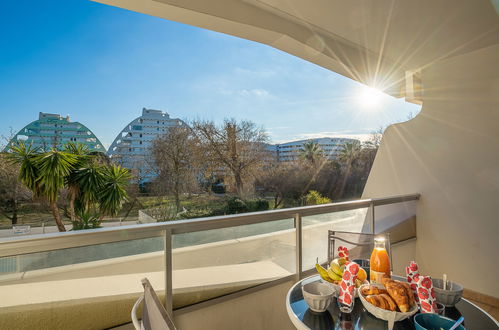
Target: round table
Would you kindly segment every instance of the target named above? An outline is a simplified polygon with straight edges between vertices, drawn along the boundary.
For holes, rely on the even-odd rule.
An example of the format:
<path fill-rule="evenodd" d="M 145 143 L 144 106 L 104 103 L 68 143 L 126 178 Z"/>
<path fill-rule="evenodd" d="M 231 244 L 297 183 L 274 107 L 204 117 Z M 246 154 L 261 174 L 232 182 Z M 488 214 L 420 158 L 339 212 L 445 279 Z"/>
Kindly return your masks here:
<path fill-rule="evenodd" d="M 286 303 L 287 311 L 292 322 L 296 328 L 300 330 L 344 329 L 387 329 L 387 321 L 378 319 L 369 313 L 363 306 L 361 301 L 357 298 L 355 301 L 354 309 L 351 314 L 341 314 L 335 298 L 326 312 L 320 313 L 312 312 L 305 301 L 302 294 L 302 285 L 320 280 L 319 275 L 313 275 L 302 280 L 294 285 L 289 291 L 286 298 Z M 457 320 L 461 315 L 465 317 L 464 326 L 469 330 L 478 329 L 482 330 L 487 329 L 499 329 L 499 324 L 487 313 L 477 306 L 463 298 L 454 308 L 446 307 L 444 316 Z M 413 321 L 413 316 L 400 322 L 395 322 L 394 329 L 415 329 Z M 394 276 L 395 279 L 402 279 L 402 278 Z"/>

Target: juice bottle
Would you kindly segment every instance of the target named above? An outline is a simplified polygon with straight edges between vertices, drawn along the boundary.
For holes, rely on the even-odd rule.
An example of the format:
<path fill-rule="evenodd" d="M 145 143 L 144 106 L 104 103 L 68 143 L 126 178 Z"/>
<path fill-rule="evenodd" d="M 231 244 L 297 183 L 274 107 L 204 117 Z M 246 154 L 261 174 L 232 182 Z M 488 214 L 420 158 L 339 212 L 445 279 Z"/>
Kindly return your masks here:
<path fill-rule="evenodd" d="M 371 283 L 377 283 L 382 284 L 382 277 L 386 276 L 390 277 L 390 261 L 385 245 L 385 237 L 376 237 L 374 240 L 374 249 L 371 255 L 370 262 L 370 279 Z"/>

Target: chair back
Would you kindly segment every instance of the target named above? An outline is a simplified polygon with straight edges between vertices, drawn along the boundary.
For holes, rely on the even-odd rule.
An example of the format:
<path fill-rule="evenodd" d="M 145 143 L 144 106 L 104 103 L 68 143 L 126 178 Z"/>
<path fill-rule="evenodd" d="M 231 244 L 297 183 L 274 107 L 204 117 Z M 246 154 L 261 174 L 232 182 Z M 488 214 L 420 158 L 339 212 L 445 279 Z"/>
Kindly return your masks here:
<path fill-rule="evenodd" d="M 147 278 L 141 279 L 144 289 L 144 295 L 139 298 L 132 309 L 132 321 L 136 330 L 177 330 L 172 319 L 163 306 Z M 136 315 L 140 302 L 143 302 L 142 313 L 142 317 L 141 321 L 138 321 Z"/>
<path fill-rule="evenodd" d="M 337 257 L 337 248 L 340 246 L 346 246 L 349 250 L 349 260 L 360 259 L 365 259 L 369 260 L 374 246 L 374 238 L 380 236 L 385 236 L 386 248 L 390 258 L 390 268 L 393 270 L 391 247 L 389 233 L 379 234 L 370 234 L 338 231 L 328 230 L 328 263 L 330 263 L 333 259 Z"/>

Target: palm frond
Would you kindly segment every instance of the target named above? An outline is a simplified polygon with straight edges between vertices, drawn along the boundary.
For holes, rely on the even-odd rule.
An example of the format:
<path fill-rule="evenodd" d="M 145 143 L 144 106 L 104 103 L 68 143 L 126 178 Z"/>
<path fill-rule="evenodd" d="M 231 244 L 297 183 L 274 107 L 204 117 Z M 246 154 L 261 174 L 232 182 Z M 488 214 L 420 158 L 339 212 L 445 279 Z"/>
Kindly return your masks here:
<path fill-rule="evenodd" d="M 99 207 L 101 213 L 113 216 L 116 216 L 123 203 L 128 197 L 125 187 L 129 183 L 131 176 L 128 170 L 120 166 L 112 165 L 104 167 L 103 171 L 104 181 L 103 185 L 99 191 Z"/>
<path fill-rule="evenodd" d="M 38 170 L 37 185 L 38 185 L 40 194 L 46 197 L 49 202 L 53 202 L 57 200 L 60 189 L 64 188 L 66 178 L 71 172 L 78 161 L 77 155 L 72 154 L 54 149 L 52 150 L 35 156 L 33 162 Z"/>

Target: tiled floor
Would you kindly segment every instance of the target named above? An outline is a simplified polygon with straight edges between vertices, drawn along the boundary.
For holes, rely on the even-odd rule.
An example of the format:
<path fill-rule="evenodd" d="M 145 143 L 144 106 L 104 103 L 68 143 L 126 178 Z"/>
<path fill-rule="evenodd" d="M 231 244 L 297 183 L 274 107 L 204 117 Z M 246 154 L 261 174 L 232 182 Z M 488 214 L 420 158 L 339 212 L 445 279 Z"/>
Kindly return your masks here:
<path fill-rule="evenodd" d="M 477 305 L 481 308 L 488 313 L 497 320 L 499 321 L 499 308 L 497 307 L 482 303 L 475 301 L 470 299 L 470 301 Z"/>

